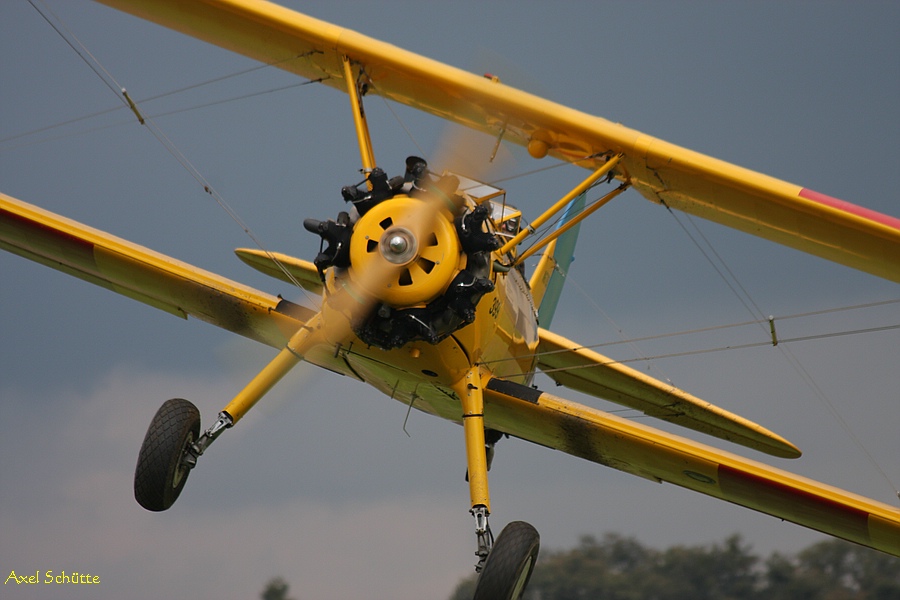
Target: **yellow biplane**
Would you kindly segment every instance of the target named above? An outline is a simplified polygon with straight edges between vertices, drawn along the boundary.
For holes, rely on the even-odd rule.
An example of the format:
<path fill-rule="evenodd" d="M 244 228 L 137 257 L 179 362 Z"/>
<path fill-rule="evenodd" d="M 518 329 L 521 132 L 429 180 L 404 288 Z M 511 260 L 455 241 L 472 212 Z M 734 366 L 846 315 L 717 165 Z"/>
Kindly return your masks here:
<path fill-rule="evenodd" d="M 175 502 L 201 456 L 301 360 L 369 384 L 396 401 L 462 425 L 480 576 L 476 598 L 520 598 L 537 559 L 540 537 L 529 523 L 512 522 L 494 539 L 489 523 L 492 508 L 487 476 L 495 444 L 504 436 L 516 437 L 655 481 L 671 483 L 900 556 L 900 511 L 892 507 L 564 399 L 532 386 L 538 369 L 558 384 L 727 441 L 782 458 L 798 458 L 800 449 L 768 429 L 618 362 L 549 330 L 582 221 L 629 187 L 655 202 L 896 282 L 900 281 L 900 220 L 696 153 L 628 128 L 509 87 L 496 78 L 467 73 L 351 31 L 263 1 L 102 0 L 106 4 L 347 93 L 365 176 L 340 190 L 346 207 L 333 218 L 317 214 L 303 222 L 307 232 L 321 239 L 320 252 L 311 261 L 258 249 L 238 249 L 239 257 L 257 270 L 312 293 L 321 300 L 314 309 L 234 282 L 5 195 L 0 195 L 0 247 L 181 317 L 194 317 L 279 349 L 278 354 L 202 429 L 198 410 L 188 400 L 172 399 L 161 406 L 147 431 L 135 473 L 135 499 L 149 511 L 165 511 Z M 526 219 L 499 187 L 440 170 L 414 155 L 398 166 L 377 163 L 363 107 L 366 96 L 380 96 L 522 146 L 536 159 L 548 156 L 583 167 L 587 174 L 543 213 Z M 602 190 L 599 200 L 587 205 L 585 192 Z M 532 273 L 525 273 L 525 260 L 540 257 Z"/>

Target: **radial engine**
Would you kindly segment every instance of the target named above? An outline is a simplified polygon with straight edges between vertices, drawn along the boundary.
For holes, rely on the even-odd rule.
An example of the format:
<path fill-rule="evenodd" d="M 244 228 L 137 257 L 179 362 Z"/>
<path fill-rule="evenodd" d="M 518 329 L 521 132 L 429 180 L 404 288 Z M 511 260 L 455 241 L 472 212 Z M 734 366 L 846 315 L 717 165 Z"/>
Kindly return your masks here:
<path fill-rule="evenodd" d="M 335 220 L 305 219 L 304 228 L 321 236 L 321 247 L 314 263 L 326 287 L 326 298 L 342 290 L 358 301 L 350 318 L 354 333 L 366 344 L 384 349 L 398 348 L 412 341 L 424 341 L 435 344 L 474 320 L 476 306 L 485 294 L 493 290 L 491 252 L 501 246 L 500 238 L 492 231 L 490 203 L 476 205 L 467 195 L 458 191 L 459 179 L 452 175 L 437 176 L 428 171 L 425 161 L 416 157 L 409 157 L 405 175 L 389 179 L 383 169 L 375 168 L 364 182 L 342 188 L 342 196 L 351 206 L 349 211 L 339 213 Z"/>

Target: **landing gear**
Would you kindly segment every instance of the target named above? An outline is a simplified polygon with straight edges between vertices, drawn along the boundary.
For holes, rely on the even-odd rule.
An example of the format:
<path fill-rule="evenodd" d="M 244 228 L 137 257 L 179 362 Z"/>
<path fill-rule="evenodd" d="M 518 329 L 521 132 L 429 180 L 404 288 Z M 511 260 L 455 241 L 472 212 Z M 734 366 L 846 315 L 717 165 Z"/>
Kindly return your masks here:
<path fill-rule="evenodd" d="M 522 597 L 536 563 L 540 545 L 540 536 L 533 526 L 525 522 L 510 522 L 497 538 L 480 574 L 473 600 L 514 600 Z"/>
<path fill-rule="evenodd" d="M 200 411 L 189 401 L 182 399 L 172 399 L 165 402 L 157 412 L 150 424 L 140 450 L 135 472 L 134 489 L 135 500 L 145 509 L 156 512 L 163 511 L 169 508 L 179 496 L 186 482 L 191 468 L 182 461 L 200 435 Z"/>
<path fill-rule="evenodd" d="M 483 385 L 491 375 L 480 367 L 472 366 L 465 377 L 455 384 L 455 391 L 460 399 L 465 437 L 471 506 L 471 514 L 475 517 L 478 562 L 475 571 L 480 573 L 474 598 L 478 600 L 513 600 L 521 598 L 536 563 L 540 542 L 539 534 L 531 524 L 523 522 L 512 522 L 503 530 L 498 538 L 494 541 L 488 521 L 490 513 L 490 500 L 487 472 L 494 445 L 502 436 L 501 432 L 485 428 Z"/>
<path fill-rule="evenodd" d="M 232 426 L 273 386 L 294 366 L 301 361 L 307 350 L 321 340 L 316 334 L 321 326 L 321 313 L 318 313 L 293 335 L 286 346 L 232 400 L 219 414 L 215 423 L 201 435 L 199 411 L 191 402 L 181 399 L 173 399 L 164 403 L 151 422 L 140 451 L 135 473 L 134 491 L 136 500 L 145 509 L 156 512 L 167 510 L 180 495 L 190 471 L 196 466 L 198 459 L 219 435 Z"/>

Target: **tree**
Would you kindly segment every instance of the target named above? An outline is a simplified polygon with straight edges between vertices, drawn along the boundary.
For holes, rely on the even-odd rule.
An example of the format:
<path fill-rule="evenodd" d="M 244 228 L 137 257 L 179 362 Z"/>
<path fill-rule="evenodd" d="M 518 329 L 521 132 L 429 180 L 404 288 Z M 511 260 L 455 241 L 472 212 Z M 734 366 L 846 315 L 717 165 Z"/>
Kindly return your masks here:
<path fill-rule="evenodd" d="M 760 581 L 759 571 L 755 568 L 759 559 L 751 554 L 749 546 L 743 545 L 740 536 L 735 535 L 725 540 L 724 545 L 690 547 L 676 546 L 661 553 L 655 567 L 661 584 L 652 594 L 644 597 L 664 597 L 674 600 L 689 599 L 734 600 L 755 598 Z"/>
<path fill-rule="evenodd" d="M 794 580 L 802 583 L 806 588 L 816 589 L 817 597 L 823 600 L 887 600 L 900 598 L 900 561 L 885 554 L 860 546 L 836 540 L 818 543 L 800 552 L 795 559 Z"/>
<path fill-rule="evenodd" d="M 294 600 L 288 596 L 289 586 L 283 578 L 279 577 L 275 577 L 268 582 L 259 597 L 263 600 Z"/>

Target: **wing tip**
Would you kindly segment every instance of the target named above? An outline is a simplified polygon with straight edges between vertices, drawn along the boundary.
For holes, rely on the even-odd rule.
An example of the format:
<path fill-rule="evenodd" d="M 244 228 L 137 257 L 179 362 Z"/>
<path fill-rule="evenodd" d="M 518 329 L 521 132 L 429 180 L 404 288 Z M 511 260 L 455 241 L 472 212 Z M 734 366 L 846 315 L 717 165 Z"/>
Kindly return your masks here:
<path fill-rule="evenodd" d="M 769 432 L 770 445 L 764 448 L 758 448 L 762 451 L 779 458 L 796 459 L 802 457 L 802 451 L 795 445 L 778 435 Z"/>

